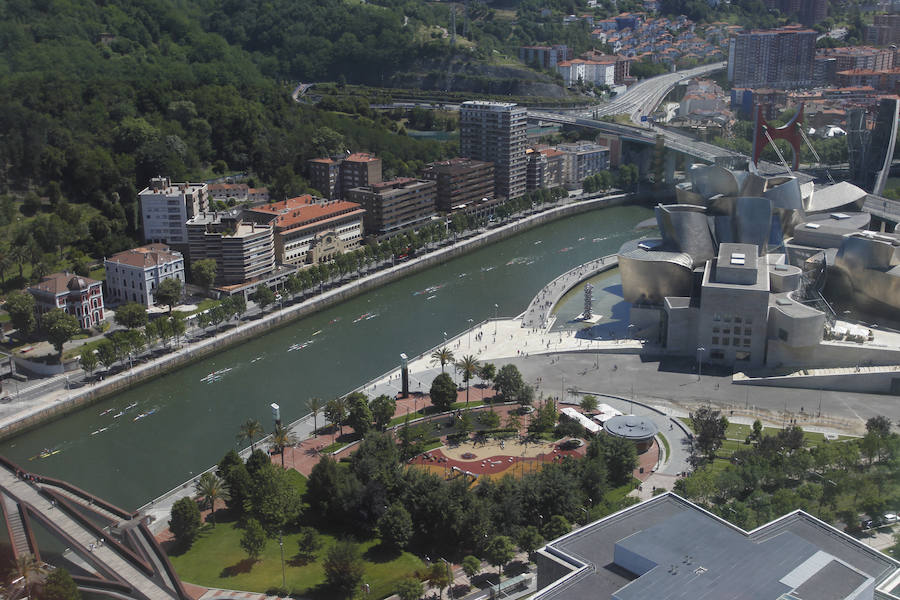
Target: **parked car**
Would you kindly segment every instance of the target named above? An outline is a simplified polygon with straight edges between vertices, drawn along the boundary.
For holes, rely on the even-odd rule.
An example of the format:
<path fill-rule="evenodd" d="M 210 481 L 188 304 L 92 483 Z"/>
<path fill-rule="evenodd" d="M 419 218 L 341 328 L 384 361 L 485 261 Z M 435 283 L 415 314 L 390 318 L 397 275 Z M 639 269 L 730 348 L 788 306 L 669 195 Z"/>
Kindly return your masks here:
<path fill-rule="evenodd" d="M 896 513 L 892 513 L 888 512 L 890 513 L 885 513 L 883 516 L 883 521 L 888 524 L 892 524 L 897 522 L 898 520 L 898 516 Z"/>

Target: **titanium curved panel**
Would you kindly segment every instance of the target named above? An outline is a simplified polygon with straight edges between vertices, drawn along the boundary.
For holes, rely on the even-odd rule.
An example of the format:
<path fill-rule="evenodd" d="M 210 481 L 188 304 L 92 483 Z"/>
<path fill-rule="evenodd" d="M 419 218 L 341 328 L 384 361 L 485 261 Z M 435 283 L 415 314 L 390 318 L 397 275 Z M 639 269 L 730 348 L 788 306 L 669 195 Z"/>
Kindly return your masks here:
<path fill-rule="evenodd" d="M 772 204 L 767 198 L 755 197 L 739 197 L 735 203 L 735 213 L 732 224 L 735 240 L 739 243 L 752 244 L 757 245 L 759 257 L 765 254 L 771 226 L 772 216 Z"/>
<path fill-rule="evenodd" d="M 744 196 L 762 196 L 765 190 L 767 179 L 754 173 L 746 172 L 746 177 L 743 178 L 739 192 L 739 195 Z"/>
<path fill-rule="evenodd" d="M 683 182 L 675 185 L 676 199 L 677 204 L 684 204 L 705 206 L 706 202 L 704 198 L 692 190 L 692 183 Z"/>
<path fill-rule="evenodd" d="M 762 196 L 771 200 L 773 207 L 800 211 L 802 213 L 803 209 L 802 196 L 799 181 L 793 177 L 781 177 L 768 180 L 766 190 Z"/>
<path fill-rule="evenodd" d="M 899 264 L 898 255 L 898 247 L 890 238 L 873 235 L 852 235 L 845 237 L 836 255 L 835 264 L 843 264 L 849 270 L 875 269 L 886 270 Z"/>
<path fill-rule="evenodd" d="M 720 194 L 727 196 L 737 196 L 739 192 L 739 184 L 733 172 L 723 167 L 716 165 L 692 168 L 690 172 L 691 180 L 693 184 L 693 190 L 704 198 L 708 198 Z"/>
<path fill-rule="evenodd" d="M 715 256 L 715 248 L 704 208 L 691 205 L 658 205 L 655 209 L 657 220 L 663 239 L 664 245 L 667 250 L 676 250 L 690 255 L 694 265 L 703 262 Z"/>
<path fill-rule="evenodd" d="M 829 267 L 826 292 L 830 300 L 839 304 L 852 303 L 873 315 L 895 320 L 900 309 L 900 248 L 895 240 L 884 236 L 851 235 L 845 239 L 835 258 L 833 266 Z"/>
<path fill-rule="evenodd" d="M 647 304 L 661 306 L 666 296 L 690 296 L 692 288 L 692 270 L 689 256 L 683 253 L 655 251 L 650 252 L 638 249 L 618 256 L 618 266 L 622 282 L 624 300 L 633 304 Z"/>

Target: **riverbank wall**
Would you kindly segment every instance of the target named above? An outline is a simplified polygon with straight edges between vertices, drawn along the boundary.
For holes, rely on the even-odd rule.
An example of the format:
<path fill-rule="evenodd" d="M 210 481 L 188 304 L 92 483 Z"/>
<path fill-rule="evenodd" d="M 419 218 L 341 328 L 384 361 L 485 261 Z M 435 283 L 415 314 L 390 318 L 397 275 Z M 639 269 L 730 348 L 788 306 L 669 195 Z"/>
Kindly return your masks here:
<path fill-rule="evenodd" d="M 631 195 L 620 194 L 584 199 L 536 213 L 460 241 L 422 256 L 363 277 L 289 307 L 281 309 L 217 334 L 213 337 L 187 343 L 174 352 L 166 354 L 85 387 L 58 390 L 46 400 L 27 410 L 0 419 L 0 441 L 54 419 L 159 376 L 184 367 L 294 321 L 430 267 L 558 219 L 599 209 L 622 205 L 631 201 Z"/>

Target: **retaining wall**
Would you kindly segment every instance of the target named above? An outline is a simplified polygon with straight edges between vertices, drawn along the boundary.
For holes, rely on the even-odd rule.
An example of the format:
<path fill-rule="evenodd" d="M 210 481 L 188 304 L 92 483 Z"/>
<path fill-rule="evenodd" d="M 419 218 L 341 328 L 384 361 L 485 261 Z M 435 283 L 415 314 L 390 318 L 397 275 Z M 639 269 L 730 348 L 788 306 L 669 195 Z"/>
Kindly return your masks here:
<path fill-rule="evenodd" d="M 346 284 L 298 304 L 267 315 L 254 322 L 249 322 L 205 340 L 194 342 L 177 351 L 108 378 L 84 389 L 71 390 L 69 396 L 44 407 L 34 409 L 0 426 L 0 439 L 4 439 L 47 421 L 96 402 L 103 398 L 144 382 L 154 377 L 203 359 L 266 332 L 389 283 L 448 260 L 560 218 L 593 210 L 627 203 L 631 197 L 625 194 L 615 196 L 587 199 L 547 210 L 485 232 L 447 247 Z"/>

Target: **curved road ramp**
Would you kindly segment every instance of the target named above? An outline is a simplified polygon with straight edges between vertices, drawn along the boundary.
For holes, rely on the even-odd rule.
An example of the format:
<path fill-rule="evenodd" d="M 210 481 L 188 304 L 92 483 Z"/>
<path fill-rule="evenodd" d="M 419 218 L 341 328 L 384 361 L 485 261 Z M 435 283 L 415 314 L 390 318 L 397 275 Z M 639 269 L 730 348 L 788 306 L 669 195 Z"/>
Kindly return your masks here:
<path fill-rule="evenodd" d="M 31 554 L 40 562 L 50 562 L 69 571 L 80 590 L 114 598 L 131 598 L 151 600 L 166 599 L 189 600 L 188 595 L 166 556 L 141 518 L 63 481 L 30 473 L 0 455 L 0 502 L 15 557 Z M 44 560 L 36 539 L 46 537 L 34 535 L 36 528 L 53 537 L 65 550 L 60 554 L 56 548 L 46 548 Z"/>

